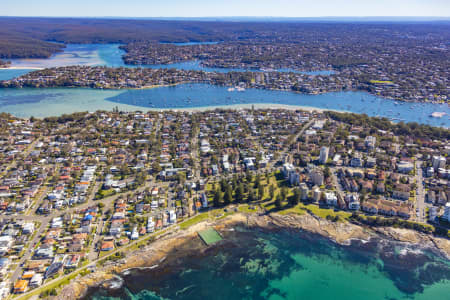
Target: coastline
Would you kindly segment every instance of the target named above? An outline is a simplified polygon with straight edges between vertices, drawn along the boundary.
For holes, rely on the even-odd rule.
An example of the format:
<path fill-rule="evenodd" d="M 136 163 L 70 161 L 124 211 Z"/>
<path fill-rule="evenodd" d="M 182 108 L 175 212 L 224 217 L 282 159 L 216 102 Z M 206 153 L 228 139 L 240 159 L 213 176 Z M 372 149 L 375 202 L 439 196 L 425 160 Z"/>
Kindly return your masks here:
<path fill-rule="evenodd" d="M 297 110 L 301 110 L 311 112 L 322 112 L 326 111 L 345 112 L 345 111 L 336 110 L 332 109 L 325 109 L 308 106 L 295 105 L 279 104 L 255 103 L 253 104 L 237 104 L 229 105 L 207 106 L 197 107 L 175 108 L 159 108 L 161 109 L 154 108 L 150 108 L 149 111 L 173 111 L 194 112 L 198 112 L 209 111 L 219 109 L 239 110 L 240 109 L 250 109 L 253 107 L 256 109 L 276 109 Z"/>
<path fill-rule="evenodd" d="M 261 215 L 237 213 L 220 220 L 214 221 L 203 221 L 184 230 L 180 230 L 163 235 L 150 244 L 135 251 L 127 253 L 125 258 L 115 262 L 108 261 L 94 272 L 83 277 L 79 277 L 61 290 L 53 299 L 62 299 L 66 298 L 77 299 L 84 297 L 90 287 L 100 286 L 109 287 L 117 277 L 117 275 L 124 274 L 130 269 L 143 268 L 156 268 L 161 262 L 165 260 L 168 253 L 182 249 L 182 245 L 197 237 L 197 231 L 212 227 L 219 231 L 230 230 L 235 226 L 241 225 L 256 229 L 276 230 L 283 229 L 304 231 L 321 236 L 341 245 L 350 245 L 352 240 L 368 241 L 373 238 L 410 244 L 417 244 L 430 249 L 450 260 L 450 240 L 420 233 L 412 230 L 387 227 L 373 228 L 358 225 L 348 222 L 332 222 L 310 214 L 298 215 L 293 214 L 283 215 L 274 213 L 267 215 Z M 210 248 L 202 245 L 202 247 L 189 249 L 188 252 L 201 251 Z"/>
<path fill-rule="evenodd" d="M 25 67 L 17 66 L 12 66 L 8 67 L 0 67 L 0 70 L 44 70 L 45 68 L 32 67 L 28 67 L 24 66 Z"/>

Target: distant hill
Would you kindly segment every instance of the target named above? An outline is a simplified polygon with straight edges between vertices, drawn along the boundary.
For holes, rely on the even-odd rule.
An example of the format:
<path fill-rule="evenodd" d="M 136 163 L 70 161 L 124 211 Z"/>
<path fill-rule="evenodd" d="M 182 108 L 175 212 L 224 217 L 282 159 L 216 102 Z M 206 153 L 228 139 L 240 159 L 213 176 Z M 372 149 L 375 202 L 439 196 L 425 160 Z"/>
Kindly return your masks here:
<path fill-rule="evenodd" d="M 117 18 L 42 18 L 20 17 L 0 17 L 0 59 L 19 58 L 37 58 L 47 57 L 56 52 L 61 51 L 64 43 L 128 43 L 138 41 L 171 42 L 208 41 L 268 41 L 275 42 L 280 41 L 301 42 L 307 38 L 328 39 L 341 38 L 370 37 L 373 30 L 385 31 L 387 36 L 393 36 L 398 33 L 415 35 L 438 34 L 443 31 L 448 33 L 450 23 L 444 18 L 298 18 L 247 18 L 243 17 L 229 18 L 197 18 L 193 19 L 173 18 L 154 18 L 150 19 L 138 18 L 131 19 Z"/>

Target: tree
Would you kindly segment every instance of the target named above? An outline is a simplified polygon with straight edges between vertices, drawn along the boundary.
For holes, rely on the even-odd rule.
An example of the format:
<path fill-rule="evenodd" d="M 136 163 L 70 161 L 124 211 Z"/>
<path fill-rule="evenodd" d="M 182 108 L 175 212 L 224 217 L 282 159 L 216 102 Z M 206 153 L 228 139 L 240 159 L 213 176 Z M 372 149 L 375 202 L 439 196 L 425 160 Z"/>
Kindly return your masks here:
<path fill-rule="evenodd" d="M 264 195 L 264 188 L 262 184 L 260 184 L 258 188 L 258 196 L 259 200 L 263 200 L 262 199 Z"/>
<path fill-rule="evenodd" d="M 220 192 L 220 188 L 216 188 L 218 189 L 216 190 L 214 195 L 213 202 L 214 206 L 217 207 L 221 206 L 221 205 L 223 201 L 223 196 L 221 190 Z"/>
<path fill-rule="evenodd" d="M 184 184 L 186 180 L 186 173 L 184 172 L 179 172 L 178 174 L 177 172 L 176 179 L 177 177 L 177 181 L 180 185 L 184 185 Z"/>
<path fill-rule="evenodd" d="M 324 171 L 324 176 L 325 178 L 329 178 L 331 176 L 331 172 L 329 167 L 327 166 L 325 166 Z"/>
<path fill-rule="evenodd" d="M 228 185 L 227 181 L 223 178 L 220 182 L 220 184 L 222 192 L 225 192 Z"/>
<path fill-rule="evenodd" d="M 225 205 L 229 205 L 232 201 L 233 200 L 232 193 L 232 189 L 230 185 L 227 185 L 224 195 L 224 203 Z"/>
<path fill-rule="evenodd" d="M 286 187 L 282 187 L 281 192 L 282 201 L 286 201 L 287 196 L 288 192 L 287 188 Z"/>
<path fill-rule="evenodd" d="M 273 199 L 275 194 L 275 188 L 273 184 L 271 184 L 269 188 L 269 190 L 270 198 Z"/>
<path fill-rule="evenodd" d="M 161 172 L 162 169 L 158 161 L 154 161 L 152 165 L 152 171 L 153 173 L 157 173 Z"/>
<path fill-rule="evenodd" d="M 281 209 L 282 205 L 282 198 L 281 194 L 278 194 L 275 201 L 275 205 L 277 209 Z"/>
<path fill-rule="evenodd" d="M 251 182 L 253 177 L 251 173 L 248 171 L 246 173 L 246 179 L 249 184 Z"/>
<path fill-rule="evenodd" d="M 256 196 L 254 191 L 255 190 L 251 189 L 248 195 L 247 201 L 250 202 L 252 202 L 256 200 Z"/>
<path fill-rule="evenodd" d="M 260 175 L 258 174 L 255 179 L 254 186 L 255 189 L 258 189 L 260 185 Z"/>
<path fill-rule="evenodd" d="M 242 183 L 239 183 L 235 191 L 235 198 L 238 203 L 239 203 L 243 202 L 244 198 L 244 187 Z"/>
<path fill-rule="evenodd" d="M 290 204 L 293 206 L 297 205 L 300 201 L 301 197 L 301 192 L 299 188 L 295 188 L 294 190 L 294 194 L 293 197 L 290 198 Z"/>

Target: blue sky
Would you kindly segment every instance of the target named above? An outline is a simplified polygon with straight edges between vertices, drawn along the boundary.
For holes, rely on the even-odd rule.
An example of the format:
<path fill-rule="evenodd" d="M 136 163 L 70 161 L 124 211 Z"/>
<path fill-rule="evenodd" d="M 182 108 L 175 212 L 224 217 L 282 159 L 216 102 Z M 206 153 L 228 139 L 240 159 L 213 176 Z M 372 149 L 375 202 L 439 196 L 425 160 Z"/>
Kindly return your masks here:
<path fill-rule="evenodd" d="M 2 0 L 0 7 L 0 16 L 84 16 L 88 17 L 99 16 L 146 17 L 194 17 L 217 16 L 257 16 L 302 17 L 341 16 L 439 16 L 450 17 L 450 0 L 224 0 L 220 1 L 214 0 Z"/>

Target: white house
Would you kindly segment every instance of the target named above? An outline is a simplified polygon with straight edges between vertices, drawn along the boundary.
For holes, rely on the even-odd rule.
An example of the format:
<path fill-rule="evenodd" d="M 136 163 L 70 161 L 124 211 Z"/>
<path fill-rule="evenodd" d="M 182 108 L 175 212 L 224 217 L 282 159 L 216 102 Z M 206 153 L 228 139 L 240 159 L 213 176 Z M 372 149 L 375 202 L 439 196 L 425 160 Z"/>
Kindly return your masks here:
<path fill-rule="evenodd" d="M 337 206 L 337 196 L 332 192 L 326 192 L 325 195 L 325 200 L 327 204 L 327 205 L 332 206 Z"/>

